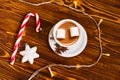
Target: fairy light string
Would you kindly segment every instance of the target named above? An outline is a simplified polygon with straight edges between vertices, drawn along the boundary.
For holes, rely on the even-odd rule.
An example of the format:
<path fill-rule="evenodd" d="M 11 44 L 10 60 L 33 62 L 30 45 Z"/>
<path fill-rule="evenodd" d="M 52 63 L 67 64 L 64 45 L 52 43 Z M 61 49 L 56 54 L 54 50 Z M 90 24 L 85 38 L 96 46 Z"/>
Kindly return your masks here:
<path fill-rule="evenodd" d="M 51 77 L 54 77 L 54 75 L 50 67 L 48 67 L 48 69 L 51 75 Z"/>
<path fill-rule="evenodd" d="M 110 56 L 110 54 L 107 54 L 103 53 L 102 43 L 101 36 L 100 24 L 103 22 L 103 19 L 100 19 L 98 23 L 97 22 L 94 18 L 85 12 L 78 9 L 77 10 L 77 5 L 76 4 L 78 3 L 74 2 L 75 6 L 75 8 L 70 6 L 63 3 L 61 4 L 58 2 L 53 1 L 53 0 L 46 2 L 42 2 L 37 4 L 29 2 L 27 2 L 23 0 L 18 0 L 21 2 L 26 3 L 30 5 L 37 6 L 48 4 L 52 4 L 53 3 L 54 4 L 61 5 L 72 10 L 83 14 L 87 16 L 94 22 L 96 26 L 98 31 L 99 45 L 100 50 L 100 54 L 96 61 L 94 63 L 85 65 L 79 65 L 81 64 L 74 65 L 70 65 L 56 64 L 55 63 L 53 64 L 48 65 L 37 70 L 30 76 L 28 80 L 32 80 L 33 76 L 34 77 L 43 70 L 46 69 L 48 69 L 49 73 L 50 71 L 51 77 L 54 77 L 54 74 L 51 69 L 53 67 L 57 67 L 72 68 L 76 68 L 77 69 L 83 67 L 91 67 L 95 65 L 99 62 L 103 55 L 104 56 Z"/>

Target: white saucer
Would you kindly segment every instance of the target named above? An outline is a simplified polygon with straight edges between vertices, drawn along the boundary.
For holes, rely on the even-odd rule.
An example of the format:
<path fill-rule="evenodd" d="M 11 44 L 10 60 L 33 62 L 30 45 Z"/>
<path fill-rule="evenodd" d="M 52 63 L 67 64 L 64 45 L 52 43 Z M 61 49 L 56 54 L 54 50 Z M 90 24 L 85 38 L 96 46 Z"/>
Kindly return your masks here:
<path fill-rule="evenodd" d="M 64 57 L 74 57 L 78 55 L 85 49 L 87 42 L 87 35 L 85 30 L 82 26 L 81 31 L 82 35 L 81 36 L 81 40 L 79 40 L 77 44 L 74 45 L 69 47 L 65 47 L 59 46 L 56 42 L 53 37 L 53 33 L 51 32 L 53 32 L 53 28 L 51 29 L 48 37 L 49 44 L 52 50 L 58 55 Z M 58 45 L 55 45 L 56 44 Z"/>

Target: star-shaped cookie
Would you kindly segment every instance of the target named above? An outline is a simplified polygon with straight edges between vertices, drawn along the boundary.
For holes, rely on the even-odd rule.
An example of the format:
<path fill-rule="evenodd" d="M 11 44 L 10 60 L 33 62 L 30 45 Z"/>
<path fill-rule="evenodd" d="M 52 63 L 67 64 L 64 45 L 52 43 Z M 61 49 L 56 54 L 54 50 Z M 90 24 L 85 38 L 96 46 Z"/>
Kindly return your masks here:
<path fill-rule="evenodd" d="M 25 50 L 24 51 L 20 51 L 20 55 L 24 56 L 23 57 L 21 62 L 23 63 L 29 61 L 30 64 L 33 64 L 34 60 L 34 59 L 39 57 L 39 55 L 40 54 L 36 53 L 37 47 L 34 47 L 30 48 L 30 47 L 27 43 L 25 46 Z"/>

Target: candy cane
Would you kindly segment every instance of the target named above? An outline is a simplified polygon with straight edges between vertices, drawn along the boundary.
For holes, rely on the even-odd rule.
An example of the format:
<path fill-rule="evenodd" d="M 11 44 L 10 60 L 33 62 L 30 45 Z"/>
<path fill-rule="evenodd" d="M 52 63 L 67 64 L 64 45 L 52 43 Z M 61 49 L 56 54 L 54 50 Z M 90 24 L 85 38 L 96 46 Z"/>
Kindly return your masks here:
<path fill-rule="evenodd" d="M 34 13 L 30 13 L 26 15 L 24 20 L 23 21 L 19 32 L 15 43 L 14 46 L 12 55 L 10 60 L 10 64 L 13 65 L 15 61 L 17 50 L 18 52 L 19 45 L 22 38 L 23 33 L 25 29 L 27 23 L 30 17 L 33 16 L 36 18 L 36 32 L 39 32 L 40 30 L 40 21 L 39 17 L 37 13 L 33 12 Z"/>

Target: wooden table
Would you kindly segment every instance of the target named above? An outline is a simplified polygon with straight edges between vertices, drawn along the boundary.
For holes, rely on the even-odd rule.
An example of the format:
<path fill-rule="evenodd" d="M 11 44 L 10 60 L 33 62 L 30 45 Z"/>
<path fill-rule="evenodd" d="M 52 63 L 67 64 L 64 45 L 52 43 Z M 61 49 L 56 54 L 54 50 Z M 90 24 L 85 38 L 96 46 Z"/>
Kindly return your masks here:
<path fill-rule="evenodd" d="M 95 62 L 98 57 L 100 53 L 99 45 L 98 40 L 98 32 L 96 27 L 94 23 L 86 16 L 80 13 L 74 11 L 62 6 L 55 4 L 51 4 L 39 6 L 36 7 L 25 3 L 20 2 L 17 0 L 0 0 L 0 80 L 27 80 L 34 71 L 47 65 L 54 63 L 66 64 L 70 65 L 71 64 L 75 65 L 80 64 L 90 64 Z M 52 79 L 48 70 L 44 70 L 36 76 L 35 76 L 33 80 L 120 80 L 120 26 L 120 1 L 118 0 L 80 0 L 80 1 L 78 5 L 80 10 L 84 11 L 94 17 L 97 22 L 102 18 L 103 20 L 100 27 L 101 28 L 103 49 L 103 53 L 110 54 L 110 57 L 104 56 L 101 58 L 100 62 L 93 67 L 89 68 L 71 69 L 60 67 L 52 67 L 52 71 L 56 74 L 55 75 Z M 87 32 L 88 38 L 88 42 L 86 47 L 84 51 L 79 55 L 75 57 L 71 58 L 64 58 L 57 55 L 53 52 L 49 46 L 48 41 L 48 35 L 50 30 L 53 26 L 55 24 L 60 20 L 62 19 L 66 19 L 67 18 L 73 19 L 75 20 L 84 26 L 84 27 Z M 30 12 L 36 12 L 40 15 L 41 21 L 41 26 L 43 29 L 41 32 L 37 33 L 35 31 L 35 22 L 34 17 L 30 19 L 25 30 L 26 34 L 22 39 L 21 44 L 18 51 L 15 64 L 13 66 L 9 64 L 10 56 L 11 56 L 15 40 L 21 24 L 25 16 L 25 15 Z M 24 50 L 25 44 L 26 43 L 28 43 L 31 47 L 36 46 L 37 46 L 38 50 L 36 51 L 40 54 L 40 58 L 36 59 L 35 60 L 33 65 L 29 64 L 28 62 L 24 63 L 21 63 L 22 56 L 18 54 L 20 50 Z M 64 0 L 65 4 L 67 4 L 71 6 L 73 6 L 72 1 L 73 0 Z M 44 0 L 38 0 L 34 1 L 30 0 L 24 0 L 30 2 L 37 3 L 42 1 Z M 50 0 L 45 0 L 48 1 Z"/>

